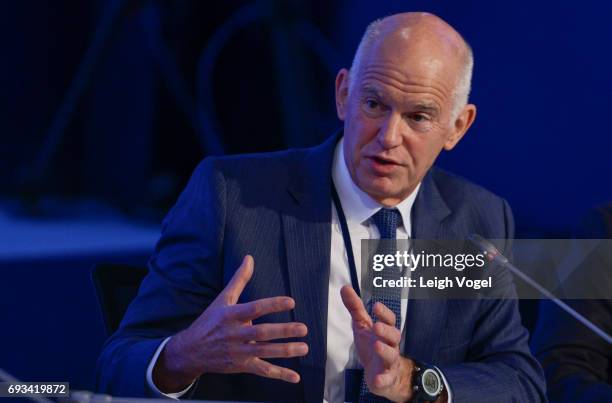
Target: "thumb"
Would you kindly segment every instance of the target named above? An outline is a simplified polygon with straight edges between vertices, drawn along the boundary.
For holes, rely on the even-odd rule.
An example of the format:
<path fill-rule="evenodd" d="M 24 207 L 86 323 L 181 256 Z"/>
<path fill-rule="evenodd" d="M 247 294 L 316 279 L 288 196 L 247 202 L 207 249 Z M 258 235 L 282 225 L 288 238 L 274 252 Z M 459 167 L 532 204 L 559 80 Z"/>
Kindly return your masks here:
<path fill-rule="evenodd" d="M 341 290 L 341 297 L 344 305 L 349 312 L 353 320 L 353 321 L 362 323 L 369 327 L 373 326 L 373 322 L 364 305 L 361 299 L 350 285 L 344 285 Z"/>
<path fill-rule="evenodd" d="M 250 281 L 254 270 L 254 260 L 252 256 L 246 254 L 239 268 L 237 269 L 232 278 L 223 291 L 225 297 L 224 300 L 229 304 L 236 304 L 247 283 Z"/>

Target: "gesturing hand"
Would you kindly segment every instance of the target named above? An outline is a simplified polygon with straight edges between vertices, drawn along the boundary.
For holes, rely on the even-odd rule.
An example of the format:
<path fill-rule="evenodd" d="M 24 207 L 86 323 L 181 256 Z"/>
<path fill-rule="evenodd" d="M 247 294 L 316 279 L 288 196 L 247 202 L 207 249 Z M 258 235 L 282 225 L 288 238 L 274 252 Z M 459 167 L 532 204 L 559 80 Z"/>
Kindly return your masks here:
<path fill-rule="evenodd" d="M 307 328 L 303 323 L 252 324 L 252 320 L 268 314 L 292 310 L 295 305 L 294 299 L 287 297 L 278 297 L 266 298 L 242 304 L 237 304 L 240 295 L 253 274 L 254 266 L 253 258 L 247 255 L 227 286 L 198 318 L 186 329 L 173 336 L 164 348 L 154 368 L 153 377 L 155 385 L 164 393 L 177 392 L 184 389 L 198 377 L 205 373 L 249 373 L 294 383 L 299 382 L 300 377 L 295 371 L 271 364 L 261 358 L 286 358 L 307 355 L 308 345 L 302 342 L 270 343 L 271 340 L 306 336 Z"/>
<path fill-rule="evenodd" d="M 364 368 L 364 376 L 369 389 L 373 393 L 393 401 L 408 401 L 412 396 L 411 380 L 415 362 L 407 358 L 401 356 L 399 346 L 401 338 L 401 333 L 395 326 L 395 314 L 383 304 L 378 301 L 373 308 L 373 312 L 378 320 L 375 324 L 367 311 L 361 299 L 351 287 L 347 285 L 341 289 L 342 301 L 352 317 L 352 326 L 358 357 Z"/>

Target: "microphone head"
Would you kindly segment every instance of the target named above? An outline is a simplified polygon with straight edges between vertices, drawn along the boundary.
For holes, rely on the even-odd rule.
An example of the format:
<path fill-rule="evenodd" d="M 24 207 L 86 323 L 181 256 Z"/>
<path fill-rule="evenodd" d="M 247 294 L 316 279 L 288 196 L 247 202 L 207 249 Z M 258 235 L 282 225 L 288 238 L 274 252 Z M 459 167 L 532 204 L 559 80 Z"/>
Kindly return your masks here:
<path fill-rule="evenodd" d="M 473 233 L 468 235 L 468 239 L 475 245 L 479 248 L 488 260 L 491 261 L 497 260 L 498 262 L 504 264 L 508 262 L 508 259 L 489 241 L 478 234 Z"/>

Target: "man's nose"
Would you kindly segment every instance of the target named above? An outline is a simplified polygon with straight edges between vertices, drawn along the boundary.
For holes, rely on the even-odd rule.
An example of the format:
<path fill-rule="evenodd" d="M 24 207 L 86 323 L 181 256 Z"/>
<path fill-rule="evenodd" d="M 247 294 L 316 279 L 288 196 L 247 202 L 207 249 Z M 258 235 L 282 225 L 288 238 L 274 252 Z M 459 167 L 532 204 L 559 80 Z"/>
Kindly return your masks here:
<path fill-rule="evenodd" d="M 396 113 L 391 113 L 385 121 L 379 131 L 377 138 L 379 142 L 384 149 L 390 149 L 399 146 L 403 142 L 402 135 L 402 119 L 400 115 Z"/>

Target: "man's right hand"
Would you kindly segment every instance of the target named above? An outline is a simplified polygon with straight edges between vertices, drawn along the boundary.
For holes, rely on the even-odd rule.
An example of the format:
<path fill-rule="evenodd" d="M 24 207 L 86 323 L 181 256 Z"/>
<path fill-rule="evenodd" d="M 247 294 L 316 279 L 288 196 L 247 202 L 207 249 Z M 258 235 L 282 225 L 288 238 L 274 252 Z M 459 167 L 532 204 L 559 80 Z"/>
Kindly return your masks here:
<path fill-rule="evenodd" d="M 291 297 L 274 297 L 257 300 L 242 304 L 237 304 L 239 297 L 252 276 L 254 268 L 254 259 L 247 255 L 227 286 L 198 318 L 186 329 L 173 336 L 163 349 L 153 369 L 153 381 L 158 389 L 164 393 L 174 393 L 184 390 L 203 373 L 249 373 L 265 377 L 296 383 L 300 381 L 300 375 L 292 370 L 271 364 L 262 358 L 286 358 L 304 356 L 308 351 L 308 344 L 301 342 L 271 343 L 272 340 L 299 337 L 304 337 L 307 333 L 307 328 L 303 323 L 252 324 L 252 320 L 268 314 L 292 310 L 296 304 Z"/>

